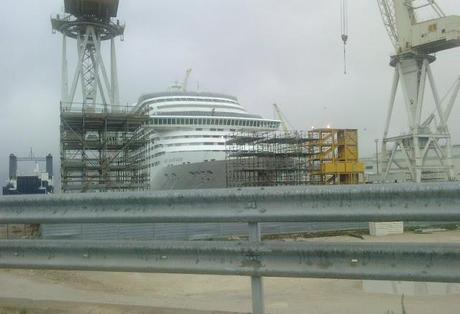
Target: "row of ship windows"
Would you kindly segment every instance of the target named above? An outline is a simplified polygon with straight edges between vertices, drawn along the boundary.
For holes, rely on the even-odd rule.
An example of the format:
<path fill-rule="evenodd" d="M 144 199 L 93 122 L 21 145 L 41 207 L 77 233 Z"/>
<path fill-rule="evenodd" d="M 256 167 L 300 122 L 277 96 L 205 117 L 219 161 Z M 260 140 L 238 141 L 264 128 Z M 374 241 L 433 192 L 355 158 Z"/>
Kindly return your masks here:
<path fill-rule="evenodd" d="M 158 144 L 153 146 L 153 149 L 156 149 L 164 147 L 169 147 L 186 146 L 190 146 L 209 145 L 225 145 L 225 143 L 223 142 L 192 142 L 190 143 L 183 143 L 165 144 Z"/>
<path fill-rule="evenodd" d="M 148 156 L 147 159 L 150 160 L 154 159 L 163 155 L 165 155 L 166 152 L 164 151 L 160 151 L 162 152 L 158 152 L 154 154 Z M 215 149 L 213 150 L 206 150 L 209 152 L 222 152 L 222 150 Z"/>
<path fill-rule="evenodd" d="M 177 101 L 190 101 L 194 102 L 199 101 L 213 102 L 218 103 L 230 103 L 239 105 L 238 102 L 230 100 L 221 99 L 217 99 L 205 98 L 206 99 L 200 98 L 169 98 L 165 99 L 159 99 L 150 101 L 149 103 L 159 103 Z"/>
<path fill-rule="evenodd" d="M 255 120 L 247 120 L 225 119 L 220 119 L 198 118 L 153 118 L 150 120 L 150 124 L 157 125 L 221 125 L 232 126 L 255 127 L 265 127 L 274 129 L 278 128 L 278 122 L 267 121 Z"/>
<path fill-rule="evenodd" d="M 226 138 L 229 136 L 225 135 L 182 135 L 178 136 L 169 136 L 156 139 L 159 140 L 166 140 L 174 139 L 193 138 Z M 219 129 L 219 131 L 224 131 L 223 129 Z M 229 130 L 232 131 L 236 131 L 234 130 Z"/>

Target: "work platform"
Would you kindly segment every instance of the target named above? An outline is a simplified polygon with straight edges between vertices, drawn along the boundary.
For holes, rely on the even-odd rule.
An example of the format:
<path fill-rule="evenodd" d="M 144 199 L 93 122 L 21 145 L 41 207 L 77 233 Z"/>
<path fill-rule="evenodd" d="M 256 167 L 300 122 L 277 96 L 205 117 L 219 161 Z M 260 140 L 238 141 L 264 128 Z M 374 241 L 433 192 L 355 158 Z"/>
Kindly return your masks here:
<path fill-rule="evenodd" d="M 357 184 L 363 182 L 364 170 L 364 164 L 359 161 L 358 138 L 358 133 L 356 129 L 342 129 L 323 128 L 319 129 L 313 129 L 308 132 L 309 143 L 308 141 L 309 161 L 308 159 L 310 174 L 311 184 Z"/>
<path fill-rule="evenodd" d="M 358 146 L 358 135 L 356 129 L 337 129 L 326 128 L 322 129 L 314 129 L 307 132 L 297 131 L 285 132 L 258 132 L 252 133 L 242 132 L 234 134 L 226 143 L 227 155 L 226 159 L 227 187 L 275 186 L 315 184 L 323 185 L 328 184 L 357 184 L 363 182 L 364 170 L 364 164 L 359 161 Z"/>
<path fill-rule="evenodd" d="M 148 115 L 131 111 L 129 107 L 112 108 L 112 113 L 103 106 L 87 106 L 80 104 L 72 104 L 72 106 L 61 105 L 60 126 L 61 158 L 61 188 L 63 192 L 133 191 L 147 189 L 149 181 L 147 169 L 143 168 L 145 157 L 145 150 L 148 139 L 147 132 L 142 126 L 148 120 Z"/>
<path fill-rule="evenodd" d="M 306 144 L 309 140 L 304 132 L 258 132 L 252 133 L 242 132 L 234 134 L 231 139 L 226 142 L 226 146 L 227 156 L 226 160 L 227 186 L 230 187 L 273 186 L 296 185 L 308 184 L 309 180 L 308 175 L 307 162 L 308 152 Z"/>

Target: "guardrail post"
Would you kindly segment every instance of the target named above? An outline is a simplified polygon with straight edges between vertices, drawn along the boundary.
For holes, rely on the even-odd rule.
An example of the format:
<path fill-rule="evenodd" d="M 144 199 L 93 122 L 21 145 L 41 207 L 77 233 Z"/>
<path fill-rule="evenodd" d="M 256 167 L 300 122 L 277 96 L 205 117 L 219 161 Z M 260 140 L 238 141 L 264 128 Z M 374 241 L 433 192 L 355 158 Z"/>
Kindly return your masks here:
<path fill-rule="evenodd" d="M 264 314 L 265 312 L 264 302 L 263 279 L 261 276 L 251 276 L 252 300 L 253 314 Z M 248 223 L 249 231 L 249 241 L 254 242 L 260 242 L 261 240 L 260 224 L 251 222 Z"/>

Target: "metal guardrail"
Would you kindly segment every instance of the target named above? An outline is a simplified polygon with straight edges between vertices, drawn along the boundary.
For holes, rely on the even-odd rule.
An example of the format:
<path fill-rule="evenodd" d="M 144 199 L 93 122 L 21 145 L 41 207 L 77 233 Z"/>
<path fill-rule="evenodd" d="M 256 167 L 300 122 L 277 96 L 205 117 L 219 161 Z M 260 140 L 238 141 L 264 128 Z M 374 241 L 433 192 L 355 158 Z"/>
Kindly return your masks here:
<path fill-rule="evenodd" d="M 172 273 L 231 275 L 281 277 L 328 278 L 444 282 L 460 282 L 460 244 L 355 243 L 295 242 L 264 241 L 259 244 L 239 241 L 175 241 L 171 242 L 147 241 L 101 241 L 51 240 L 2 240 L 0 244 L 0 268 L 61 269 L 136 272 Z"/>
<path fill-rule="evenodd" d="M 128 193 L 70 194 L 39 196 L 16 196 L 0 197 L 0 224 L 13 223 L 155 223 L 247 222 L 249 227 L 249 242 L 233 241 L 222 242 L 136 241 L 80 241 L 18 240 L 0 241 L 0 268 L 24 268 L 183 273 L 252 276 L 253 313 L 259 314 L 264 313 L 262 276 L 299 277 L 452 282 L 460 282 L 460 244 L 332 243 L 311 242 L 297 243 L 275 242 L 260 242 L 259 222 L 328 222 L 373 221 L 460 221 L 460 183 L 437 183 L 433 184 L 402 184 L 384 185 L 287 187 Z"/>
<path fill-rule="evenodd" d="M 400 184 L 378 185 L 280 187 L 234 189 L 192 190 L 157 192 L 62 194 L 44 196 L 28 195 L 0 197 L 0 223 L 145 223 L 149 222 L 162 223 L 244 222 L 326 222 L 411 221 L 460 221 L 460 183 L 435 183 L 431 184 Z"/>

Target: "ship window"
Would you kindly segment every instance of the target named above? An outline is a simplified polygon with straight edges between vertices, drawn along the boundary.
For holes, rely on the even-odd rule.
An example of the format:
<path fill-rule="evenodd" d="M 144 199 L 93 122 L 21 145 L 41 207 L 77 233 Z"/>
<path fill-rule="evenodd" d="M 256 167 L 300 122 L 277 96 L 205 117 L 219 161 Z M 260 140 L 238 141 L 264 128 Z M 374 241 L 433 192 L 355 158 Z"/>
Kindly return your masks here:
<path fill-rule="evenodd" d="M 198 124 L 198 123 L 197 119 L 194 119 L 193 122 L 193 124 L 196 124 L 194 125 Z"/>

